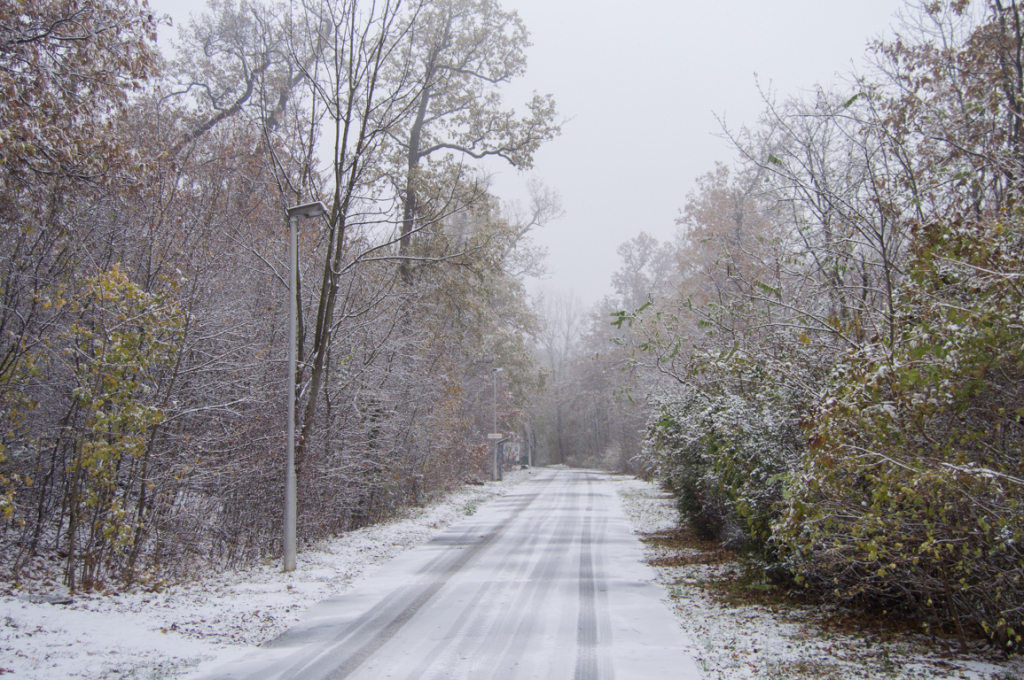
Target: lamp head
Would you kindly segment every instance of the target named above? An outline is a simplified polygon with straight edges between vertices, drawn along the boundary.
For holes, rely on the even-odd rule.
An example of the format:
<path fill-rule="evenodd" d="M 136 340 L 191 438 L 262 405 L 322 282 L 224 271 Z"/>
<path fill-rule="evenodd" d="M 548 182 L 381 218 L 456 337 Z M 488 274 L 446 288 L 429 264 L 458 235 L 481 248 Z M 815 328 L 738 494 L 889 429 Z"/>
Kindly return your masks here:
<path fill-rule="evenodd" d="M 302 216 L 308 218 L 321 216 L 326 214 L 327 210 L 321 201 L 316 201 L 311 203 L 290 207 L 286 210 L 289 218 Z"/>

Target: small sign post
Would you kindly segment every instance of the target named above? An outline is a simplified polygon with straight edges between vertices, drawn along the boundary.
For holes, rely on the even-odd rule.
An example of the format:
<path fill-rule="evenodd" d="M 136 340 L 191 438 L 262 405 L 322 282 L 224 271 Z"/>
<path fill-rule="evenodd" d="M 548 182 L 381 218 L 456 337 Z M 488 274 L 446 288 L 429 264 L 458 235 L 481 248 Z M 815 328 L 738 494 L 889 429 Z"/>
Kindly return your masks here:
<path fill-rule="evenodd" d="M 492 481 L 499 481 L 501 477 L 498 459 L 498 449 L 500 442 L 505 436 L 501 433 L 491 433 L 487 435 L 488 440 L 495 441 L 492 459 Z"/>

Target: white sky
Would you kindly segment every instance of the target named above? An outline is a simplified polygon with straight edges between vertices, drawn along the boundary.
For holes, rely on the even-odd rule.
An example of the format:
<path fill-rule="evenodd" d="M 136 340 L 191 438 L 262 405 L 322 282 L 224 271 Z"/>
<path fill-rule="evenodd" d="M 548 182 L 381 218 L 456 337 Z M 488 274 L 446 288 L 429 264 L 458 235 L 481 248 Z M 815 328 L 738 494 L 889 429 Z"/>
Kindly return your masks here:
<path fill-rule="evenodd" d="M 573 290 L 587 304 L 611 292 L 610 276 L 619 266 L 617 246 L 644 230 L 664 241 L 675 235 L 675 218 L 698 177 L 712 169 L 715 161 L 729 162 L 733 156 L 714 114 L 724 117 L 732 128 L 755 123 L 762 109 L 757 83 L 792 96 L 832 81 L 861 63 L 868 40 L 886 33 L 903 0 L 748 0 L 716 1 L 634 0 L 629 4 L 615 0 L 505 0 L 517 9 L 533 35 L 527 81 L 541 93 L 554 93 L 562 112 L 572 118 L 559 138 L 538 154 L 534 173 L 561 193 L 566 216 L 536 237 L 548 250 L 553 275 L 542 286 Z M 515 181 L 515 173 L 506 171 L 499 179 L 499 192 Z"/>
<path fill-rule="evenodd" d="M 731 127 L 754 124 L 762 108 L 757 82 L 781 95 L 796 95 L 818 84 L 832 83 L 862 61 L 868 41 L 887 32 L 904 0 L 746 0 L 689 2 L 677 0 L 603 0 L 503 0 L 503 7 L 517 9 L 532 34 L 528 75 L 510 89 L 510 105 L 524 101 L 533 90 L 554 95 L 561 113 L 571 120 L 563 126 L 562 136 L 539 151 L 532 173 L 561 194 L 565 216 L 534 236 L 548 251 L 549 279 L 530 282 L 530 289 L 572 290 L 587 305 L 610 293 L 610 275 L 620 266 L 616 247 L 644 230 L 662 240 L 670 239 L 676 230 L 674 221 L 697 177 L 733 157 L 714 114 L 725 117 Z M 527 176 L 493 164 L 497 194 L 508 200 L 522 197 Z M 184 24 L 189 13 L 205 7 L 202 0 L 150 0 L 156 11 L 169 13 L 178 25 Z"/>

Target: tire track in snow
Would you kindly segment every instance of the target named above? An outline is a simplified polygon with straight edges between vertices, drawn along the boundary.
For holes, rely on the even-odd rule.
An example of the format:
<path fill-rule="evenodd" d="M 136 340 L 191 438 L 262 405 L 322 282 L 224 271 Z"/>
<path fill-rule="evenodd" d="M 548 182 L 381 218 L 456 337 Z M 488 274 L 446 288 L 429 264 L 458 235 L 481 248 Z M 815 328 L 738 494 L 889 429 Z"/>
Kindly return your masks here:
<path fill-rule="evenodd" d="M 567 680 L 645 680 L 656 677 L 698 680 L 700 675 L 674 622 L 651 582 L 650 570 L 639 561 L 639 543 L 625 522 L 606 477 L 595 472 L 551 470 L 542 472 L 517 493 L 488 506 L 478 517 L 401 558 L 351 593 L 325 603 L 303 623 L 262 652 L 245 657 L 217 678 L 275 680 L 298 678 L 305 680 Z"/>
<path fill-rule="evenodd" d="M 307 658 L 282 668 L 268 669 L 271 677 L 334 680 L 344 680 L 398 633 L 419 610 L 431 600 L 450 578 L 503 534 L 516 516 L 528 507 L 540 496 L 539 492 L 515 498 L 515 507 L 509 516 L 492 530 L 477 540 L 466 541 L 465 536 L 472 533 L 472 529 L 464 533 L 456 543 L 468 547 L 457 551 L 444 551 L 419 571 L 420 575 L 432 575 L 436 579 L 423 586 L 405 586 L 383 600 L 381 605 L 368 612 L 336 634 L 330 645 L 311 659 Z M 297 642 L 309 642 L 308 638 L 297 632 L 293 634 L 289 631 L 267 645 L 271 647 L 291 646 Z M 353 647 L 354 651 L 346 655 L 343 650 Z M 338 657 L 342 655 L 343 659 L 339 664 Z"/>
<path fill-rule="evenodd" d="M 607 584 L 604 580 L 601 558 L 607 517 L 598 518 L 596 530 L 592 530 L 594 523 L 591 515 L 596 495 L 593 489 L 593 475 L 585 472 L 587 488 L 586 516 L 583 523 L 579 565 L 579 608 L 577 626 L 577 658 L 574 680 L 611 680 L 614 676 L 613 670 L 604 655 L 600 654 L 601 647 L 611 642 L 610 627 L 607 623 L 607 615 L 599 617 L 602 624 L 599 629 L 598 603 L 602 604 L 601 613 L 607 613 Z M 598 568 L 595 568 L 595 551 L 597 555 Z"/>
<path fill-rule="evenodd" d="M 515 630 L 505 645 L 494 675 L 494 680 L 509 680 L 515 676 L 519 662 L 537 634 L 538 613 L 543 608 L 552 587 L 559 582 L 558 573 L 561 568 L 566 545 L 571 544 L 575 533 L 571 514 L 563 512 L 558 519 L 551 519 L 554 527 L 541 559 L 531 572 L 527 586 L 523 590 L 514 607 L 510 608 L 518 620 Z M 561 498 L 571 495 L 563 490 L 551 503 L 557 508 L 561 504 Z M 538 532 L 544 527 L 536 527 Z"/>
<path fill-rule="evenodd" d="M 479 596 L 472 599 L 446 634 L 431 650 L 427 656 L 405 680 L 419 680 L 440 658 L 446 657 L 439 667 L 449 669 L 456 665 L 456 661 L 472 657 L 490 656 L 487 650 L 502 641 L 502 632 L 512 625 L 507 620 L 510 616 L 519 619 L 523 619 L 522 603 L 530 589 L 535 590 L 538 585 L 548 585 L 542 582 L 551 576 L 550 570 L 535 567 L 524 588 L 521 577 L 529 568 L 544 530 L 525 532 L 525 540 L 510 542 L 503 554 L 495 560 L 500 572 L 514 555 L 521 562 L 510 579 L 502 579 L 499 573 L 486 583 Z M 519 589 L 519 595 L 515 605 L 505 607 L 495 603 L 502 598 L 500 590 Z M 508 676 L 499 671 L 503 665 L 499 661 L 495 680 Z M 517 515 L 516 523 L 521 524 L 530 520 Z M 561 525 L 567 526 L 567 518 L 561 518 Z M 507 535 L 511 538 L 515 535 L 510 527 Z M 436 672 L 431 678 L 441 677 Z"/>

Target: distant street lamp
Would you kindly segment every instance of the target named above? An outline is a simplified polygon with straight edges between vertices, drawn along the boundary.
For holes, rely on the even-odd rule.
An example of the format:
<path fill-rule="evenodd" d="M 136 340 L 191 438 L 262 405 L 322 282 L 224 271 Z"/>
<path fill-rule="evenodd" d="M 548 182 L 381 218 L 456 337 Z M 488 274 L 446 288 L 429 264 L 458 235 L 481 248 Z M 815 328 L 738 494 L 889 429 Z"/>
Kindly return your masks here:
<path fill-rule="evenodd" d="M 500 478 L 500 472 L 498 462 L 498 453 L 499 441 L 501 437 L 497 430 L 497 419 L 496 394 L 497 374 L 503 370 L 502 368 L 495 368 L 493 371 L 493 426 L 490 438 L 495 440 L 492 469 L 492 481 L 498 481 Z"/>
<path fill-rule="evenodd" d="M 297 222 L 299 217 L 315 217 L 325 215 L 327 211 L 323 203 L 317 202 L 294 206 L 287 209 L 290 233 L 289 298 L 289 336 L 287 410 L 287 451 L 284 518 L 284 550 L 283 567 L 286 572 L 295 570 L 296 565 L 296 479 L 294 459 L 295 437 L 296 375 L 297 345 Z"/>

